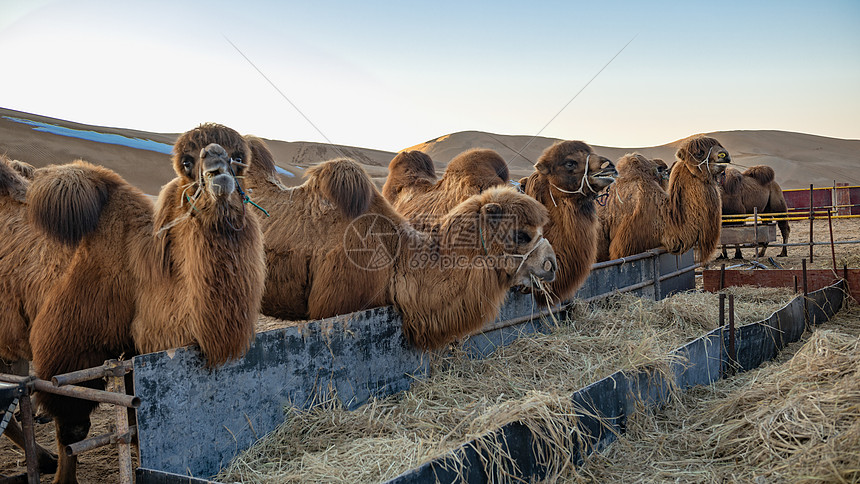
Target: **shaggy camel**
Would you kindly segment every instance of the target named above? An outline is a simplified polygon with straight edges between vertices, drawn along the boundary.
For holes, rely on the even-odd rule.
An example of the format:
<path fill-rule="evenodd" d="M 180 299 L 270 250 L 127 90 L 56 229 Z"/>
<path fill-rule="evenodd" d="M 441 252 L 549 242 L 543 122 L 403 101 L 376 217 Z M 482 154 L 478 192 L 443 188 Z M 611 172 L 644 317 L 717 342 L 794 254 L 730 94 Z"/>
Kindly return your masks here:
<path fill-rule="evenodd" d="M 722 196 L 722 213 L 731 215 L 746 214 L 752 214 L 756 208 L 759 214 L 768 213 L 787 213 L 787 206 L 781 188 L 775 180 L 775 172 L 770 166 L 758 165 L 750 168 L 742 173 L 738 169 L 728 168 L 725 172 L 725 176 L 720 184 Z M 780 230 L 784 244 L 788 243 L 790 229 L 788 221 L 782 220 L 776 222 Z M 766 242 L 758 252 L 758 257 L 763 257 L 767 248 Z M 735 259 L 742 258 L 740 247 L 735 246 Z M 779 257 L 787 257 L 787 247 L 783 245 Z M 722 257 L 726 258 L 726 250 L 723 246 Z"/>
<path fill-rule="evenodd" d="M 606 175 L 616 174 L 613 164 L 607 159 L 594 153 L 589 145 L 581 141 L 562 141 L 551 146 L 542 153 L 535 165 L 536 171 L 519 182 L 525 193 L 533 197 L 548 209 L 550 220 L 545 229 L 546 236 L 556 251 L 559 266 L 556 280 L 549 285 L 552 304 L 570 299 L 586 279 L 595 260 L 598 224 L 595 212 L 595 199 L 601 190 L 614 181 Z"/>
<path fill-rule="evenodd" d="M 617 259 L 662 246 L 675 255 L 685 252 L 698 243 L 699 248 L 698 259 L 701 263 L 710 260 L 719 242 L 720 235 L 721 207 L 717 178 L 731 161 L 728 152 L 713 138 L 698 135 L 683 140 L 676 153 L 677 161 L 672 168 L 667 192 L 655 180 L 656 163 L 638 154 L 626 155 L 619 163 L 619 179 L 613 189 L 614 195 L 608 197 L 606 205 L 598 210 L 604 236 L 601 241 L 600 260 Z"/>
<path fill-rule="evenodd" d="M 656 193 L 663 188 L 663 173 L 668 171 L 664 162 L 662 169 L 655 159 L 649 159 L 637 153 L 625 155 L 616 162 L 618 174 L 614 184 L 609 187 L 609 194 L 603 206 L 598 207 L 597 212 L 600 223 L 598 231 L 598 245 L 596 261 L 600 262 L 620 257 L 613 257 L 610 253 L 610 244 L 613 239 L 618 241 L 613 248 L 615 254 L 619 253 L 621 240 L 616 235 L 618 228 L 625 220 L 630 219 L 629 225 L 644 233 L 659 233 L 660 228 L 658 219 L 649 210 L 648 205 L 640 202 L 641 194 Z M 652 248 L 653 240 L 641 239 L 633 239 L 623 252 L 638 253 Z"/>
<path fill-rule="evenodd" d="M 0 155 L 0 231 L 3 235 L 4 244 L 0 244 L 0 260 L 21 260 L 20 257 L 31 257 L 35 260 L 55 256 L 62 267 L 71 255 L 71 251 L 60 244 L 47 242 L 40 244 L 34 243 L 34 234 L 27 230 L 25 201 L 29 182 L 34 170 L 32 166 Z M 18 372 L 25 376 L 27 372 L 26 361 L 32 358 L 29 349 L 29 317 L 22 321 L 21 312 L 28 315 L 35 314 L 39 301 L 33 297 L 26 300 L 13 296 L 21 289 L 38 285 L 41 277 L 56 279 L 56 271 L 52 274 L 38 273 L 19 270 L 17 264 L 0 263 L 0 372 L 13 372 L 14 362 L 24 360 Z M 52 473 L 56 471 L 57 461 L 56 455 L 37 444 L 37 460 L 40 473 Z M 14 417 L 9 422 L 4 434 L 18 446 L 24 449 L 24 433 Z M 16 244 L 10 243 L 13 237 L 21 239 L 22 245 L 28 249 L 27 253 L 16 254 Z"/>
<path fill-rule="evenodd" d="M 491 187 L 508 185 L 509 181 L 509 172 L 506 162 L 498 153 L 489 149 L 472 149 L 459 154 L 449 163 L 443 176 L 437 181 L 432 161 L 427 155 L 419 151 L 401 152 L 393 158 L 389 165 L 389 174 L 383 187 L 383 194 L 399 213 L 408 219 L 420 230 L 429 230 L 435 224 L 439 217 L 470 196 L 478 194 Z"/>
<path fill-rule="evenodd" d="M 452 209 L 432 232 L 419 232 L 384 199 L 361 166 L 348 159 L 330 160 L 307 170 L 304 184 L 287 189 L 280 182 L 271 153 L 261 139 L 248 137 L 254 152 L 255 166 L 246 179 L 258 203 L 273 216 L 263 222 L 268 264 L 268 280 L 262 306 L 263 314 L 285 319 L 316 319 L 392 304 L 402 313 L 404 334 L 413 345 L 426 350 L 438 348 L 479 329 L 497 316 L 510 286 L 530 283 L 532 276 L 552 281 L 556 264 L 553 250 L 541 233 L 547 218 L 546 210 L 535 201 L 509 188 L 497 188 L 469 198 Z"/>
<path fill-rule="evenodd" d="M 243 355 L 252 340 L 265 280 L 265 258 L 262 235 L 257 217 L 247 212 L 235 176 L 243 176 L 251 155 L 247 142 L 237 132 L 212 125 L 203 125 L 180 136 L 174 148 L 173 165 L 178 176 L 163 188 L 155 205 L 141 192 L 108 169 L 81 161 L 37 170 L 27 191 L 26 218 L 20 212 L 5 221 L 3 241 L 11 241 L 2 259 L 3 272 L 18 278 L 17 287 L 4 286 L 3 324 L 14 329 L 0 335 L 4 358 L 31 356 L 38 377 L 45 379 L 70 371 L 101 365 L 105 360 L 196 343 L 210 368 Z M 40 394 L 39 405 L 54 418 L 60 457 L 54 482 L 75 482 L 77 458 L 65 454 L 64 447 L 85 438 L 90 428 L 90 414 L 97 404 L 50 394 Z M 99 388 L 104 382 L 95 379 L 87 384 Z M 29 325 L 29 345 L 23 337 Z"/>

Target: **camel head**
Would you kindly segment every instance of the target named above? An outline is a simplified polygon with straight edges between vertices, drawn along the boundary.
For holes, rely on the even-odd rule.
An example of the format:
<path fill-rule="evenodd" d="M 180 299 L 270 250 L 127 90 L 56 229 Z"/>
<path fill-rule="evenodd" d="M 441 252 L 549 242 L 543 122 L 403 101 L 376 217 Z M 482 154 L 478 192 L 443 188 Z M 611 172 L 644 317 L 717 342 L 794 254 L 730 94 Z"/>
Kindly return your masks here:
<path fill-rule="evenodd" d="M 32 166 L 25 163 L 18 162 L 15 160 L 10 160 L 4 155 L 0 155 L 0 196 L 7 196 L 19 202 L 24 203 L 26 198 L 27 189 L 29 185 L 29 180 L 32 176 Z M 24 168 L 29 167 L 30 178 L 20 171 L 22 166 Z"/>
<path fill-rule="evenodd" d="M 235 197 L 241 205 L 243 195 L 236 179 L 243 177 L 250 163 L 251 151 L 246 139 L 229 127 L 213 123 L 206 123 L 181 135 L 174 145 L 173 152 L 173 167 L 179 178 L 192 190 L 186 190 L 187 202 L 198 209 L 209 200 L 216 201 L 232 201 Z M 200 196 L 207 192 L 207 197 Z"/>
<path fill-rule="evenodd" d="M 551 146 L 544 151 L 535 165 L 537 172 L 544 177 L 558 190 L 570 194 L 577 194 L 589 199 L 595 198 L 601 190 L 613 182 L 612 176 L 618 175 L 611 160 L 594 153 L 589 145 L 581 141 L 562 141 Z"/>
<path fill-rule="evenodd" d="M 731 163 L 731 158 L 727 150 L 714 138 L 702 135 L 695 135 L 682 141 L 676 153 L 676 158 L 697 178 L 716 181 L 723 173 L 728 163 Z"/>
<path fill-rule="evenodd" d="M 655 162 L 658 179 L 664 181 L 668 181 L 670 174 L 671 170 L 665 161 L 659 158 L 654 158 L 650 161 Z"/>
<path fill-rule="evenodd" d="M 460 203 L 443 218 L 440 229 L 444 243 L 449 247 L 462 247 L 478 254 L 479 262 L 504 273 L 509 286 L 533 286 L 533 277 L 545 282 L 553 282 L 558 265 L 551 244 L 543 236 L 543 227 L 549 221 L 547 209 L 533 198 L 519 192 L 508 186 L 491 188 Z"/>
<path fill-rule="evenodd" d="M 665 163 L 659 159 L 650 159 L 638 153 L 628 153 L 619 159 L 616 164 L 619 178 L 634 178 L 648 180 L 652 180 L 661 185 L 663 180 L 668 178 L 669 171 Z"/>

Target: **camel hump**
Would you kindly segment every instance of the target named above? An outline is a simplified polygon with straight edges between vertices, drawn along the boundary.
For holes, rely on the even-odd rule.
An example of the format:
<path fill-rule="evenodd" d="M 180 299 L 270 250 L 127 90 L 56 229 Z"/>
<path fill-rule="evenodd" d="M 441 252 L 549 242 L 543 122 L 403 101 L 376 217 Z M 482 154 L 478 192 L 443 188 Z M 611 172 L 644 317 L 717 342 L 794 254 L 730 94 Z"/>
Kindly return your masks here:
<path fill-rule="evenodd" d="M 21 176 L 26 179 L 30 180 L 33 178 L 35 171 L 35 167 L 28 163 L 17 160 L 8 160 L 8 164 Z"/>
<path fill-rule="evenodd" d="M 246 134 L 245 138 L 249 145 L 252 153 L 251 160 L 253 164 L 252 172 L 261 172 L 267 175 L 277 175 L 274 157 L 271 151 L 263 140 L 258 137 Z"/>
<path fill-rule="evenodd" d="M 74 247 L 87 235 L 93 232 L 97 228 L 102 210 L 109 198 L 111 189 L 116 183 L 117 175 L 106 169 L 80 160 L 70 164 L 50 166 L 41 170 L 33 179 L 27 195 L 29 221 L 43 234 L 57 241 Z"/>
<path fill-rule="evenodd" d="M 475 148 L 466 151 L 458 155 L 449 162 L 445 175 L 451 174 L 461 176 L 477 176 L 483 179 L 491 179 L 500 182 L 497 184 L 507 184 L 510 177 L 508 165 L 502 157 L 495 150 Z"/>
<path fill-rule="evenodd" d="M 724 172 L 725 177 L 722 183 L 723 191 L 728 194 L 736 194 L 741 188 L 743 181 L 743 174 L 739 170 L 729 167 L 727 167 Z"/>
<path fill-rule="evenodd" d="M 761 185 L 766 185 L 774 181 L 775 177 L 775 171 L 771 167 L 764 165 L 752 166 L 744 172 L 743 175 L 753 178 Z"/>
<path fill-rule="evenodd" d="M 351 219 L 363 214 L 369 209 L 374 195 L 375 189 L 372 181 L 366 171 L 355 161 L 345 158 L 340 158 L 333 160 L 327 161 L 306 170 L 309 186 L 318 190 L 320 194 L 337 206 L 345 216 Z"/>
<path fill-rule="evenodd" d="M 437 177 L 432 159 L 425 152 L 415 150 L 403 151 L 399 153 L 393 158 L 389 164 L 389 172 L 425 178 L 435 181 Z"/>

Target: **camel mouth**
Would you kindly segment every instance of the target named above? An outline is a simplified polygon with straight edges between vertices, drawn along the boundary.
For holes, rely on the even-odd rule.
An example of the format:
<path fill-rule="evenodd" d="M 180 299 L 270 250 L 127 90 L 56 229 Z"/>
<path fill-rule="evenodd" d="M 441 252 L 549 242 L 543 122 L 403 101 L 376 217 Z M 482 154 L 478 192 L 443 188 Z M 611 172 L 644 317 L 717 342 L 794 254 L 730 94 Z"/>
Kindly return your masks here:
<path fill-rule="evenodd" d="M 236 185 L 232 176 L 227 174 L 218 174 L 213 176 L 207 176 L 207 188 L 212 195 L 218 198 L 222 198 L 231 194 L 235 191 Z"/>
<path fill-rule="evenodd" d="M 598 189 L 598 190 L 610 185 L 615 182 L 616 178 L 615 177 L 599 176 L 589 176 L 589 184 L 593 187 Z"/>

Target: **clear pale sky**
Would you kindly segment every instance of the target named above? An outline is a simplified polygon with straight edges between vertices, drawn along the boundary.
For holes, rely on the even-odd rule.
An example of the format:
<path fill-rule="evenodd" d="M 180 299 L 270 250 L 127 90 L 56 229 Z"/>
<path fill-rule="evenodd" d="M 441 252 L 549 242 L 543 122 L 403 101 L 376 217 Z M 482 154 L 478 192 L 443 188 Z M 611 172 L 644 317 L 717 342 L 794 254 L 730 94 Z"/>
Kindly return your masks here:
<path fill-rule="evenodd" d="M 577 2 L 361 1 L 270 2 L 258 1 L 76 1 L 0 0 L 0 107 L 90 124 L 162 132 L 183 132 L 206 120 L 226 124 L 241 132 L 286 141 L 319 141 L 396 151 L 445 134 L 465 130 L 578 139 L 597 145 L 631 147 L 659 145 L 699 132 L 742 129 L 775 129 L 854 139 L 860 138 L 860 1 L 696 2 Z M 574 96 L 618 53 L 617 57 L 573 100 Z"/>

